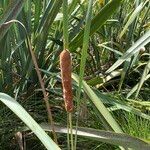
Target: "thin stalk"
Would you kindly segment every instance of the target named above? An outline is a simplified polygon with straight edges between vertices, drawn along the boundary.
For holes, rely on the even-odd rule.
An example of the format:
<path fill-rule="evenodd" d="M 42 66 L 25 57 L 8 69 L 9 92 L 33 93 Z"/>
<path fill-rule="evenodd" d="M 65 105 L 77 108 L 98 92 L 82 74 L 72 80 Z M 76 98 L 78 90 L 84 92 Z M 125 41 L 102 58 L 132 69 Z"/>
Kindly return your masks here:
<path fill-rule="evenodd" d="M 89 42 L 90 34 L 91 21 L 92 15 L 92 8 L 93 0 L 89 0 L 87 13 L 86 16 L 85 27 L 83 41 L 83 46 L 81 54 L 80 70 L 80 72 L 79 85 L 77 93 L 77 112 L 79 112 L 80 99 L 81 95 L 82 82 L 84 74 L 85 67 L 87 55 L 88 54 L 87 51 Z M 77 137 L 78 121 L 79 114 L 77 114 L 76 128 L 75 141 L 74 145 L 74 149 L 76 149 Z"/>
<path fill-rule="evenodd" d="M 63 43 L 64 49 L 68 49 L 69 42 L 68 39 L 69 34 L 68 31 L 68 0 L 63 0 Z"/>
<path fill-rule="evenodd" d="M 74 150 L 74 144 L 73 137 L 73 133 L 72 120 L 72 113 L 70 113 L 68 114 L 69 120 L 69 124 L 70 122 L 69 128 L 70 126 L 70 131 L 71 145 L 71 150 Z"/>
<path fill-rule="evenodd" d="M 67 144 L 68 150 L 70 150 L 70 141 L 69 128 L 69 113 L 67 113 Z"/>
<path fill-rule="evenodd" d="M 32 51 L 32 47 L 29 39 L 27 36 L 28 46 L 29 44 L 29 49 L 31 54 L 32 60 L 36 70 L 37 74 L 40 84 L 44 97 L 44 102 L 45 102 L 48 115 L 48 121 L 50 122 L 52 129 L 52 131 L 55 143 L 59 143 L 57 141 L 57 139 L 56 133 L 54 127 L 54 122 L 52 117 L 51 108 L 49 103 L 48 94 L 46 91 L 43 80 L 41 74 L 40 70 L 39 69 L 38 65 L 34 52 Z"/>

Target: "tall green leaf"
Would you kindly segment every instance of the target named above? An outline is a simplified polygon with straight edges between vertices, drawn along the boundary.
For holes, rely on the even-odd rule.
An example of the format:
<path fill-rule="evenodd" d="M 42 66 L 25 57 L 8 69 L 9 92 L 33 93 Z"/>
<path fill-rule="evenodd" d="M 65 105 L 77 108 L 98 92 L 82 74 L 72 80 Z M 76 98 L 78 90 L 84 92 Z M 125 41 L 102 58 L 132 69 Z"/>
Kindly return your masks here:
<path fill-rule="evenodd" d="M 128 28 L 129 25 L 132 24 L 132 23 L 138 15 L 143 8 L 144 6 L 142 2 L 138 7 L 134 10 L 129 19 L 125 25 L 123 29 L 119 35 L 120 40 Z"/>
<path fill-rule="evenodd" d="M 140 82 L 139 82 L 131 89 L 131 91 L 127 94 L 127 98 L 129 98 L 133 93 L 137 91 L 138 88 L 140 87 Z M 143 84 L 144 81 L 148 80 L 150 78 L 150 74 L 149 74 L 144 78 L 144 81 L 141 82 Z M 143 80 L 143 79 L 142 80 Z"/>
<path fill-rule="evenodd" d="M 0 22 L 0 40 L 2 39 L 8 30 L 10 28 L 11 24 L 5 24 L 5 22 L 7 22 L 16 18 L 20 12 L 24 4 L 24 2 L 27 0 L 12 0 L 10 3 L 9 7 L 8 8 L 4 13 Z"/>
<path fill-rule="evenodd" d="M 91 35 L 96 32 L 96 31 L 100 29 L 100 28 L 107 20 L 117 9 L 120 5 L 122 1 L 123 0 L 112 0 L 104 6 L 99 12 L 92 20 L 91 24 L 90 35 Z M 84 27 L 83 30 L 71 41 L 70 46 L 70 50 L 72 51 L 76 50 L 76 48 L 80 47 L 82 45 L 83 41 Z"/>
<path fill-rule="evenodd" d="M 137 98 L 141 88 L 144 82 L 145 80 L 146 82 L 145 78 L 146 79 L 150 70 L 150 60 L 149 60 L 144 70 L 140 81 L 138 85 L 137 91 L 135 97 L 136 98 Z"/>
<path fill-rule="evenodd" d="M 79 85 L 77 96 L 77 111 L 79 111 L 80 98 L 81 94 L 82 82 L 84 75 L 85 68 L 87 56 L 88 56 L 88 52 L 87 54 L 89 44 L 90 32 L 91 22 L 92 12 L 92 8 L 93 0 L 89 0 L 89 1 L 86 17 L 86 21 L 84 33 L 83 42 L 83 46 L 81 54 L 80 69 Z M 75 140 L 75 149 L 76 147 L 77 139 L 77 135 L 76 133 Z M 77 116 L 76 129 L 78 126 L 78 117 L 80 116 Z"/>
<path fill-rule="evenodd" d="M 148 31 L 137 41 L 132 45 L 134 46 L 132 46 L 126 51 L 124 55 L 117 60 L 106 72 L 106 73 L 110 73 L 111 72 L 117 68 L 119 66 L 125 61 L 135 54 L 139 51 L 140 51 L 140 49 L 150 42 L 150 30 Z"/>
<path fill-rule="evenodd" d="M 100 113 L 108 124 L 115 132 L 122 133 L 122 131 L 118 124 L 107 109 L 104 105 L 101 100 L 94 92 L 87 84 L 85 81 L 82 81 L 83 88 L 86 93 L 94 104 Z M 75 74 L 73 74 L 72 77 L 78 84 L 79 82 L 79 77 Z"/>

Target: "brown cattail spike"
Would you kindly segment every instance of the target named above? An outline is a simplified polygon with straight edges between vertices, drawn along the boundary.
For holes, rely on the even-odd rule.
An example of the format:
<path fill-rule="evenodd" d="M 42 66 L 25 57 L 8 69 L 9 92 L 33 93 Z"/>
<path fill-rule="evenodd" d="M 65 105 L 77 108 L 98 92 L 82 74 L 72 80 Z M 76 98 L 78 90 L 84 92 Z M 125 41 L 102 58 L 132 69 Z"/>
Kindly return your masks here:
<path fill-rule="evenodd" d="M 65 107 L 67 112 L 72 112 L 73 110 L 73 98 L 72 87 L 71 72 L 71 59 L 70 52 L 67 50 L 63 50 L 60 55 L 60 62 L 61 76 L 62 80 L 63 92 L 63 96 L 65 104 Z"/>

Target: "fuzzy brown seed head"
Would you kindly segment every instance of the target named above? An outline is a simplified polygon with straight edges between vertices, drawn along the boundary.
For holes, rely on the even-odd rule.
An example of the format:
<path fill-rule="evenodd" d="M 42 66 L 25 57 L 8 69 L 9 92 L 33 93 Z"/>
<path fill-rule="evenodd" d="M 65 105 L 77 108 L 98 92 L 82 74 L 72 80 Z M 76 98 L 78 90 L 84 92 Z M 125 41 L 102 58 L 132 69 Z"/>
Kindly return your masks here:
<path fill-rule="evenodd" d="M 73 98 L 72 87 L 71 72 L 71 59 L 70 52 L 67 50 L 63 50 L 60 55 L 60 62 L 61 76 L 62 80 L 63 92 L 63 96 L 65 103 L 65 107 L 67 112 L 72 112 L 73 110 Z"/>

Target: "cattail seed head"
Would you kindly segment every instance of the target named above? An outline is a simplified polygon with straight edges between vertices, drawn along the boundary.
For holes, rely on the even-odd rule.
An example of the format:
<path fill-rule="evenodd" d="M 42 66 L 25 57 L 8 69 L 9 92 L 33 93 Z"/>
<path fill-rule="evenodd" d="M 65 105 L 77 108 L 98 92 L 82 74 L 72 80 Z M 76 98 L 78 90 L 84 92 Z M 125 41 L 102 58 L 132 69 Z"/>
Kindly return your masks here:
<path fill-rule="evenodd" d="M 63 50 L 60 55 L 60 62 L 61 76 L 62 82 L 63 92 L 63 96 L 65 104 L 66 111 L 68 112 L 72 112 L 73 110 L 73 98 L 72 87 L 71 72 L 71 59 L 70 52 L 67 50 Z"/>

